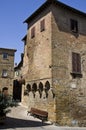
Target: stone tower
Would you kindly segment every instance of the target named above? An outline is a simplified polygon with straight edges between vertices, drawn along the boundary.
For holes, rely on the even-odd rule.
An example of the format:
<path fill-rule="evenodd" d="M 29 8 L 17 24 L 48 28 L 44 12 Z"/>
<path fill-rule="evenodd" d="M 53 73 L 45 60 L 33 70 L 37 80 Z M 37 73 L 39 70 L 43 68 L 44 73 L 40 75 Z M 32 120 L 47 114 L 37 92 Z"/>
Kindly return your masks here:
<path fill-rule="evenodd" d="M 86 14 L 68 6 L 62 3 L 55 0 L 49 1 L 51 0 L 48 0 L 37 10 L 28 18 L 24 21 L 28 26 L 27 33 L 25 37 L 23 38 L 24 44 L 24 51 L 23 70 L 22 72 L 26 82 L 24 88 L 23 104 L 27 104 L 29 111 L 31 107 L 35 107 L 44 110 L 48 111 L 48 119 L 53 122 L 61 122 L 61 119 L 58 119 L 58 112 L 60 108 L 58 108 L 60 101 L 57 100 L 58 98 L 57 92 L 58 90 L 56 86 L 59 86 L 59 88 L 62 88 L 62 86 L 70 91 L 71 97 L 75 96 L 73 94 L 75 93 L 76 97 L 79 101 L 77 106 L 81 106 L 81 105 L 86 108 L 86 100 L 85 102 L 86 96 L 86 66 L 85 68 L 86 60 Z M 71 120 L 67 117 L 67 113 L 65 113 L 65 110 L 66 106 L 62 104 L 61 103 L 61 107 L 63 107 L 63 111 L 64 111 L 61 116 L 63 117 L 64 114 L 64 119 Z M 63 95 L 65 95 L 65 92 L 63 92 Z M 74 119 L 72 118 L 71 118 L 72 121 Z"/>

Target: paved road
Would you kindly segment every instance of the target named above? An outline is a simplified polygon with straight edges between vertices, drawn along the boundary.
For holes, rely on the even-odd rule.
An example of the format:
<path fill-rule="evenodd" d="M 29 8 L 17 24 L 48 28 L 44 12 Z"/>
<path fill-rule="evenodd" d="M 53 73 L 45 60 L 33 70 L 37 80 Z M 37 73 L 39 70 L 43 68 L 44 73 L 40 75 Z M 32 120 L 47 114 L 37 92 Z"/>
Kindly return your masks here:
<path fill-rule="evenodd" d="M 86 130 L 86 128 L 72 127 L 74 128 L 70 127 L 61 127 L 53 125 L 52 126 L 49 122 L 43 123 L 38 119 L 34 118 L 29 115 L 27 117 L 27 108 L 24 107 L 20 105 L 21 106 L 15 107 L 17 108 L 12 108 L 11 113 L 8 114 L 7 117 L 6 121 L 4 125 L 0 125 L 0 129 L 3 130 Z"/>

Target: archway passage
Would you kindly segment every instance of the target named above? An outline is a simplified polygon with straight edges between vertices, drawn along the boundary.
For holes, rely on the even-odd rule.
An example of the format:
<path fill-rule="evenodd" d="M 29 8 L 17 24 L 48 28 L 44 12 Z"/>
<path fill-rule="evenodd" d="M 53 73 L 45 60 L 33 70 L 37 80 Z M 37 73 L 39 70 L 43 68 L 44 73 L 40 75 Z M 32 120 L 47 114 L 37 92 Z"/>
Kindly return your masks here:
<path fill-rule="evenodd" d="M 16 100 L 20 101 L 21 103 L 22 91 L 22 84 L 20 84 L 18 80 L 14 80 L 13 83 L 13 99 Z"/>

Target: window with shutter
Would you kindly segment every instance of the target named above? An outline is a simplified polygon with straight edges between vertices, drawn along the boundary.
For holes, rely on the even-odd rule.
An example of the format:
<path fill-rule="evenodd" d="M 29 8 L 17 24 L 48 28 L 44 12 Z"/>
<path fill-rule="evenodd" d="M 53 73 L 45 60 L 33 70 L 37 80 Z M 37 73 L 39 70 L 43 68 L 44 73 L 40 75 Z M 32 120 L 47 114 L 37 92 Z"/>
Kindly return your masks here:
<path fill-rule="evenodd" d="M 81 77 L 81 58 L 79 53 L 72 52 L 72 75 L 75 77 Z"/>
<path fill-rule="evenodd" d="M 45 19 L 43 19 L 40 23 L 40 30 L 41 32 L 45 30 Z"/>
<path fill-rule="evenodd" d="M 31 38 L 34 38 L 35 36 L 35 28 L 34 26 L 31 30 Z"/>

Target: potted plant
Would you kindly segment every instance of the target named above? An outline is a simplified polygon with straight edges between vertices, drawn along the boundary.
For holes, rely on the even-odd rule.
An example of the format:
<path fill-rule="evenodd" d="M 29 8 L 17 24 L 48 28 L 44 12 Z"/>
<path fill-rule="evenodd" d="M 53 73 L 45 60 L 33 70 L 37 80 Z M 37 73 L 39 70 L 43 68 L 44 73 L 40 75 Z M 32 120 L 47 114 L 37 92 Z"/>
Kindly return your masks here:
<path fill-rule="evenodd" d="M 8 88 L 6 87 L 4 87 L 2 91 L 1 93 L 0 91 L 0 124 L 3 123 L 4 123 L 4 121 L 6 118 L 6 114 L 11 111 L 10 108 L 11 107 L 19 105 L 17 104 L 18 103 L 14 101 L 11 95 L 8 94 Z"/>

